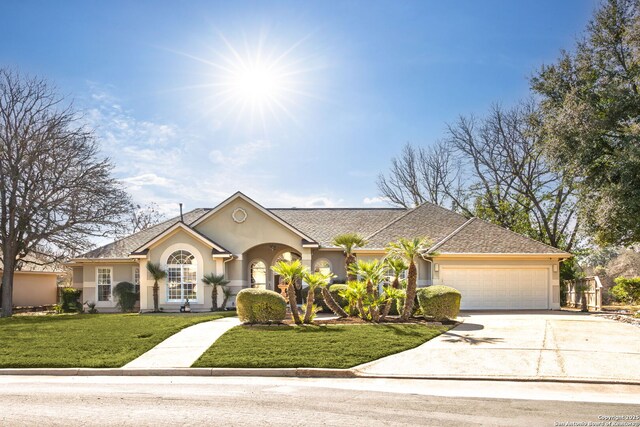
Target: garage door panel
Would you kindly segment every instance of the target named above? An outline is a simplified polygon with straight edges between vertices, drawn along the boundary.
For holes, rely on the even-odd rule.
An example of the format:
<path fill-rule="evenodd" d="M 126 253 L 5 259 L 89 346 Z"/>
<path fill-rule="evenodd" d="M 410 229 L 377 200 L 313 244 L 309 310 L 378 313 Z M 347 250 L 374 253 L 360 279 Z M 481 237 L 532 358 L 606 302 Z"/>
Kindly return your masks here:
<path fill-rule="evenodd" d="M 458 289 L 462 293 L 461 309 L 548 309 L 548 269 L 542 268 L 458 268 L 442 266 L 441 277 L 442 284 Z"/>

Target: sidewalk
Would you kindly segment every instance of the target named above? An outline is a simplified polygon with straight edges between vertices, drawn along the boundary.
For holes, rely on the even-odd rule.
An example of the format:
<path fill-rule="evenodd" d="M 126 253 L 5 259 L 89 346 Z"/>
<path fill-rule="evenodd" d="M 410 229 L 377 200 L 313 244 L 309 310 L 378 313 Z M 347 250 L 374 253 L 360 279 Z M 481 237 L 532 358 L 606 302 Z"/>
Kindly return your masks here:
<path fill-rule="evenodd" d="M 197 324 L 184 329 L 159 344 L 136 359 L 130 362 L 123 367 L 124 369 L 133 368 L 156 368 L 188 368 L 222 335 L 228 330 L 235 326 L 239 325 L 241 321 L 236 317 L 228 317 L 212 321 Z"/>

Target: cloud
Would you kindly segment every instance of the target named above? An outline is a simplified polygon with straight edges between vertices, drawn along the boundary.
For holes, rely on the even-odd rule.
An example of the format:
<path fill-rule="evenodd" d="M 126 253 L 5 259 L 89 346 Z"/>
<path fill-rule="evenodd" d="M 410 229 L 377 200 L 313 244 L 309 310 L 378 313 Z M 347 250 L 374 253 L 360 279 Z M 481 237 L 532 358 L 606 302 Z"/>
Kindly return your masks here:
<path fill-rule="evenodd" d="M 385 197 L 379 197 L 375 196 L 377 197 L 365 197 L 362 202 L 366 205 L 379 204 L 387 204 L 389 201 L 389 199 Z"/>

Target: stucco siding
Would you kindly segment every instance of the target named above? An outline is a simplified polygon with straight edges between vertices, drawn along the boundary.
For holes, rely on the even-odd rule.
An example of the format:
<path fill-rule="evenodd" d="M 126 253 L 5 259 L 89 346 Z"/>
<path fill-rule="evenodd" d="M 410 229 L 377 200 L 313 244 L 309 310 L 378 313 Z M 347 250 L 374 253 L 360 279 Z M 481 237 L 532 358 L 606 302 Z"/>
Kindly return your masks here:
<path fill-rule="evenodd" d="M 300 236 L 255 207 L 242 199 L 237 199 L 225 206 L 201 223 L 195 226 L 196 230 L 209 237 L 229 251 L 235 254 L 241 254 L 258 245 L 266 243 L 278 243 L 290 246 L 300 253 L 302 249 L 302 240 Z M 247 214 L 246 220 L 241 223 L 235 222 L 232 217 L 233 212 L 239 208 L 244 209 Z"/>
<path fill-rule="evenodd" d="M 13 305 L 18 306 L 32 306 L 51 305 L 57 303 L 57 278 L 56 274 L 34 274 L 18 272 L 14 273 L 13 294 Z M 3 276 L 0 273 L 0 278 Z"/>
<path fill-rule="evenodd" d="M 331 269 L 333 274 L 338 276 L 334 278 L 334 282 L 342 282 L 346 281 L 345 258 L 344 254 L 341 250 L 331 251 L 322 251 L 316 250 L 313 252 L 312 263 L 312 269 L 315 269 L 316 262 L 320 260 L 325 259 L 331 264 Z"/>

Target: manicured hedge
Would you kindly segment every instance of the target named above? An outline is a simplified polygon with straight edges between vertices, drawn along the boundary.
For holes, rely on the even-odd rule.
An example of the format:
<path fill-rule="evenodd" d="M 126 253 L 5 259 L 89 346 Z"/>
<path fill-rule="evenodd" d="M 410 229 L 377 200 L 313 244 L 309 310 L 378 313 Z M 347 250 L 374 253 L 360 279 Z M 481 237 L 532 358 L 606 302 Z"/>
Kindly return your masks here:
<path fill-rule="evenodd" d="M 417 294 L 420 307 L 424 316 L 433 318 L 437 321 L 443 321 L 449 319 L 455 319 L 459 313 L 461 296 L 459 291 L 450 287 L 437 285 L 418 289 Z"/>
<path fill-rule="evenodd" d="M 250 288 L 241 290 L 236 297 L 237 314 L 240 320 L 245 323 L 266 323 L 281 322 L 286 316 L 286 302 L 283 296 L 276 292 L 268 290 Z"/>

